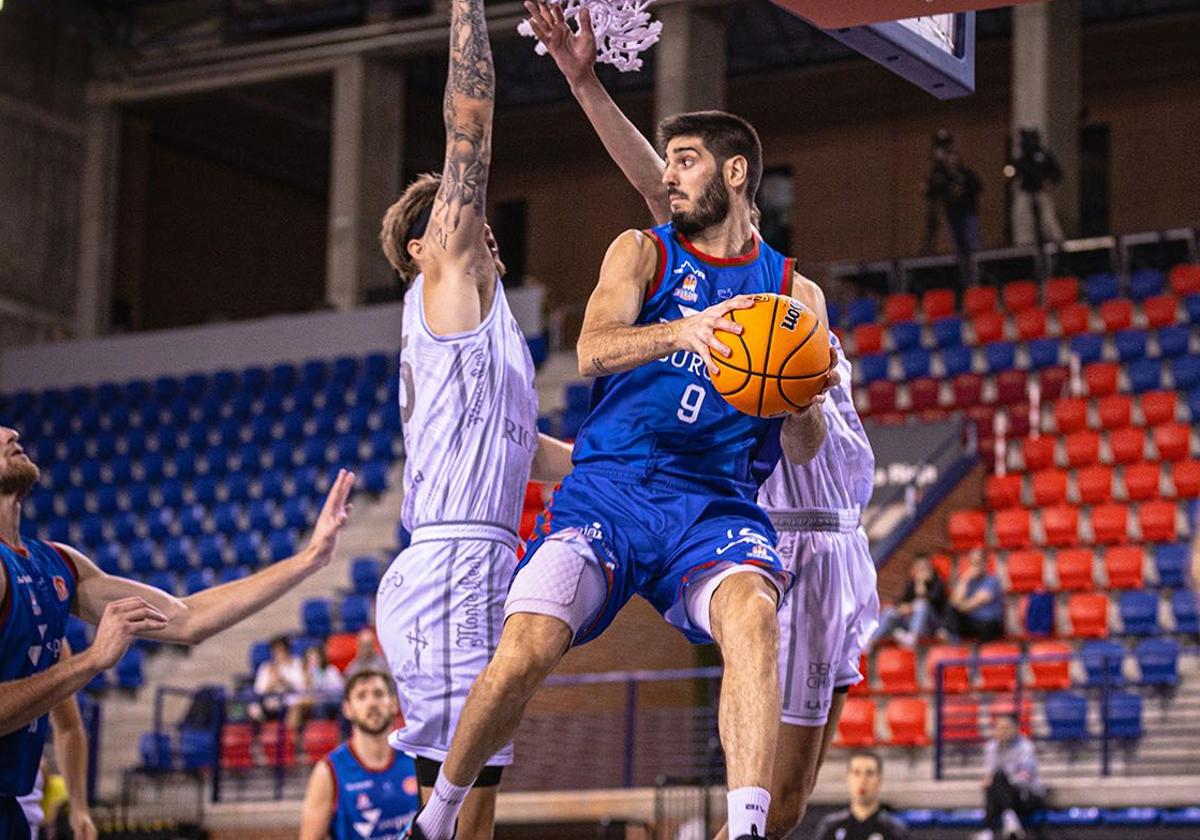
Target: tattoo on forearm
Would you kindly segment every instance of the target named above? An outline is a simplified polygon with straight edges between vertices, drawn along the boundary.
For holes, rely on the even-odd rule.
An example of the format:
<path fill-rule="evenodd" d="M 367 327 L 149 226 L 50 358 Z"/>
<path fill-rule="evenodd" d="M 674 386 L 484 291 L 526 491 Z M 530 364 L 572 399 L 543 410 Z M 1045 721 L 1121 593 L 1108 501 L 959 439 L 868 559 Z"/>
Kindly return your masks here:
<path fill-rule="evenodd" d="M 482 0 L 453 0 L 452 17 L 450 36 L 450 67 L 446 93 L 447 101 L 455 94 L 475 99 L 494 100 L 495 79 L 494 70 Z"/>
<path fill-rule="evenodd" d="M 486 189 L 490 162 L 490 139 L 482 124 L 468 124 L 451 128 L 448 133 L 447 154 L 440 187 L 435 202 L 430 228 L 435 241 L 442 247 L 446 247 L 450 236 L 459 228 L 466 210 L 471 210 L 480 218 L 484 217 Z"/>
<path fill-rule="evenodd" d="M 592 357 L 592 369 L 597 375 L 604 376 L 608 376 L 613 374 L 613 371 L 608 368 L 601 359 L 600 357 Z"/>

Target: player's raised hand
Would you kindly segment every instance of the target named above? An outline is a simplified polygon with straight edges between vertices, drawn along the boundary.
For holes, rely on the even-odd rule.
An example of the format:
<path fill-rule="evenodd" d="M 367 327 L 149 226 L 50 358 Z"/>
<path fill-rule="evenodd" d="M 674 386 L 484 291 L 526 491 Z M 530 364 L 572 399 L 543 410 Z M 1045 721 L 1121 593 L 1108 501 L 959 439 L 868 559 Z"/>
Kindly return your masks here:
<path fill-rule="evenodd" d="M 837 367 L 839 357 L 838 350 L 831 344 L 829 349 L 830 355 L 830 360 L 828 372 L 822 389 L 812 399 L 808 406 L 799 411 L 804 411 L 813 406 L 819 406 L 826 401 L 828 392 L 841 383 L 841 375 Z"/>
<path fill-rule="evenodd" d="M 168 617 L 158 609 L 140 597 L 130 597 L 113 601 L 107 604 L 98 624 L 94 640 L 85 653 L 92 659 L 92 665 L 101 670 L 115 666 L 138 634 L 164 629 L 168 623 Z"/>
<path fill-rule="evenodd" d="M 341 468 L 328 494 L 314 529 L 309 545 L 315 563 L 321 567 L 327 565 L 333 556 L 341 529 L 346 524 L 352 507 L 348 502 L 356 477 L 354 472 Z"/>
<path fill-rule="evenodd" d="M 739 335 L 744 331 L 742 326 L 726 316 L 734 310 L 751 308 L 755 305 L 753 295 L 741 295 L 718 303 L 694 315 L 689 316 L 674 322 L 679 348 L 695 352 L 704 360 L 710 374 L 719 372 L 712 358 L 713 352 L 728 358 L 732 353 L 731 349 L 714 334 L 718 331 Z"/>
<path fill-rule="evenodd" d="M 573 31 L 567 22 L 560 6 L 546 3 L 541 0 L 525 0 L 524 5 L 529 15 L 528 22 L 536 37 L 545 47 L 568 82 L 573 85 L 592 72 L 597 54 L 596 42 L 591 22 L 589 9 L 585 6 L 581 8 L 578 17 L 578 31 Z"/>

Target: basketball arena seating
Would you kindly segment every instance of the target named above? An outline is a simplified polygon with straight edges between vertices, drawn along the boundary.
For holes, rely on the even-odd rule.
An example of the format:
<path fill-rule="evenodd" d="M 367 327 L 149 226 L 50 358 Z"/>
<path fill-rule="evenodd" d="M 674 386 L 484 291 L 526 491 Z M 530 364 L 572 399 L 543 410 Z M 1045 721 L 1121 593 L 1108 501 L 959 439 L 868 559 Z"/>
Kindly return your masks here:
<path fill-rule="evenodd" d="M 1182 587 L 1200 488 L 1196 424 L 1200 423 L 1200 266 L 1188 264 L 1164 272 L 1143 268 L 1125 279 L 1109 274 L 968 288 L 958 308 L 953 290 L 891 295 L 879 303 L 861 299 L 830 315 L 855 365 L 856 400 L 864 418 L 891 425 L 963 412 L 990 468 L 984 508 L 952 513 L 943 555 L 933 559 L 943 575 L 950 573 L 958 554 L 983 549 L 1008 592 L 1010 639 L 977 647 L 931 644 L 919 653 L 885 644 L 860 666 L 870 679 L 852 690 L 839 730 L 839 742 L 849 747 L 879 744 L 920 747 L 939 735 L 946 741 L 977 739 L 990 707 L 978 697 L 1009 708 L 1017 686 L 1039 708 L 1038 733 L 1052 740 L 1072 742 L 1101 734 L 1128 740 L 1142 737 L 1142 692 L 1168 688 L 1178 683 L 1179 638 L 1197 634 L 1195 595 Z M 1028 599 L 1047 597 L 1054 603 L 1050 633 L 1033 634 L 1024 629 Z M 941 733 L 933 727 L 935 665 L 942 661 L 959 661 L 943 670 Z M 1099 717 L 1099 685 L 1109 687 L 1106 722 Z M 1031 730 L 1034 717 L 1022 709 L 1022 727 Z M 989 666 L 988 657 L 1010 659 Z"/>
<path fill-rule="evenodd" d="M 102 569 L 138 579 L 183 596 L 238 577 L 295 553 L 299 536 L 313 524 L 332 477 L 341 466 L 359 471 L 359 489 L 378 494 L 387 489 L 389 470 L 399 453 L 400 416 L 394 363 L 384 354 L 214 372 L 0 395 L 0 417 L 20 431 L 25 449 L 42 469 L 42 479 L 24 509 L 24 529 L 29 535 L 72 544 L 88 554 Z M 345 628 L 360 626 L 370 613 L 362 597 L 375 592 L 366 566 L 358 566 L 340 613 Z M 113 676 L 119 688 L 140 687 L 142 656 L 154 646 L 140 643 L 120 662 Z M 330 607 L 312 606 L 310 630 L 333 626 Z M 88 633 L 81 623 L 73 622 L 69 640 L 80 650 L 88 644 Z M 109 680 L 102 674 L 91 687 L 103 688 Z"/>

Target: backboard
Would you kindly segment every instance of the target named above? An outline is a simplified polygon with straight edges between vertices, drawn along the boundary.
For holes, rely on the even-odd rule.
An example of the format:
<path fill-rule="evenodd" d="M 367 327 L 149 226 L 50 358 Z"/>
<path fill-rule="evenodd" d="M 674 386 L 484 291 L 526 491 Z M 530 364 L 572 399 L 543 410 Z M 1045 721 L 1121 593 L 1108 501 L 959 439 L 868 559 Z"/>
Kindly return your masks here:
<path fill-rule="evenodd" d="M 827 30 L 831 36 L 940 99 L 946 99 L 970 95 L 975 89 L 975 11 L 935 15 Z"/>

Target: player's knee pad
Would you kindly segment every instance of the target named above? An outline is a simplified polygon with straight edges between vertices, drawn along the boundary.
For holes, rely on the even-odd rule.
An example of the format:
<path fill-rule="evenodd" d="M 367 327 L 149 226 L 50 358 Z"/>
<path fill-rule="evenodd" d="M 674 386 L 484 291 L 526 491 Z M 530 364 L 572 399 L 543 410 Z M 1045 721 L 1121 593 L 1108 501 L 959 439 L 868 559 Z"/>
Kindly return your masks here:
<path fill-rule="evenodd" d="M 778 594 L 778 600 L 782 600 L 783 595 L 778 581 L 766 570 L 757 566 L 748 564 L 734 564 L 714 571 L 688 587 L 686 597 L 686 605 L 689 618 L 696 627 L 711 637 L 713 636 L 710 610 L 713 597 L 720 586 L 733 574 L 752 573 L 762 576 Z"/>
<path fill-rule="evenodd" d="M 566 528 L 546 538 L 516 575 L 510 588 L 505 607 L 505 619 L 516 613 L 530 613 L 558 618 L 569 626 L 573 637 L 603 609 L 608 593 L 607 582 L 599 561 L 588 541 L 578 529 Z"/>

